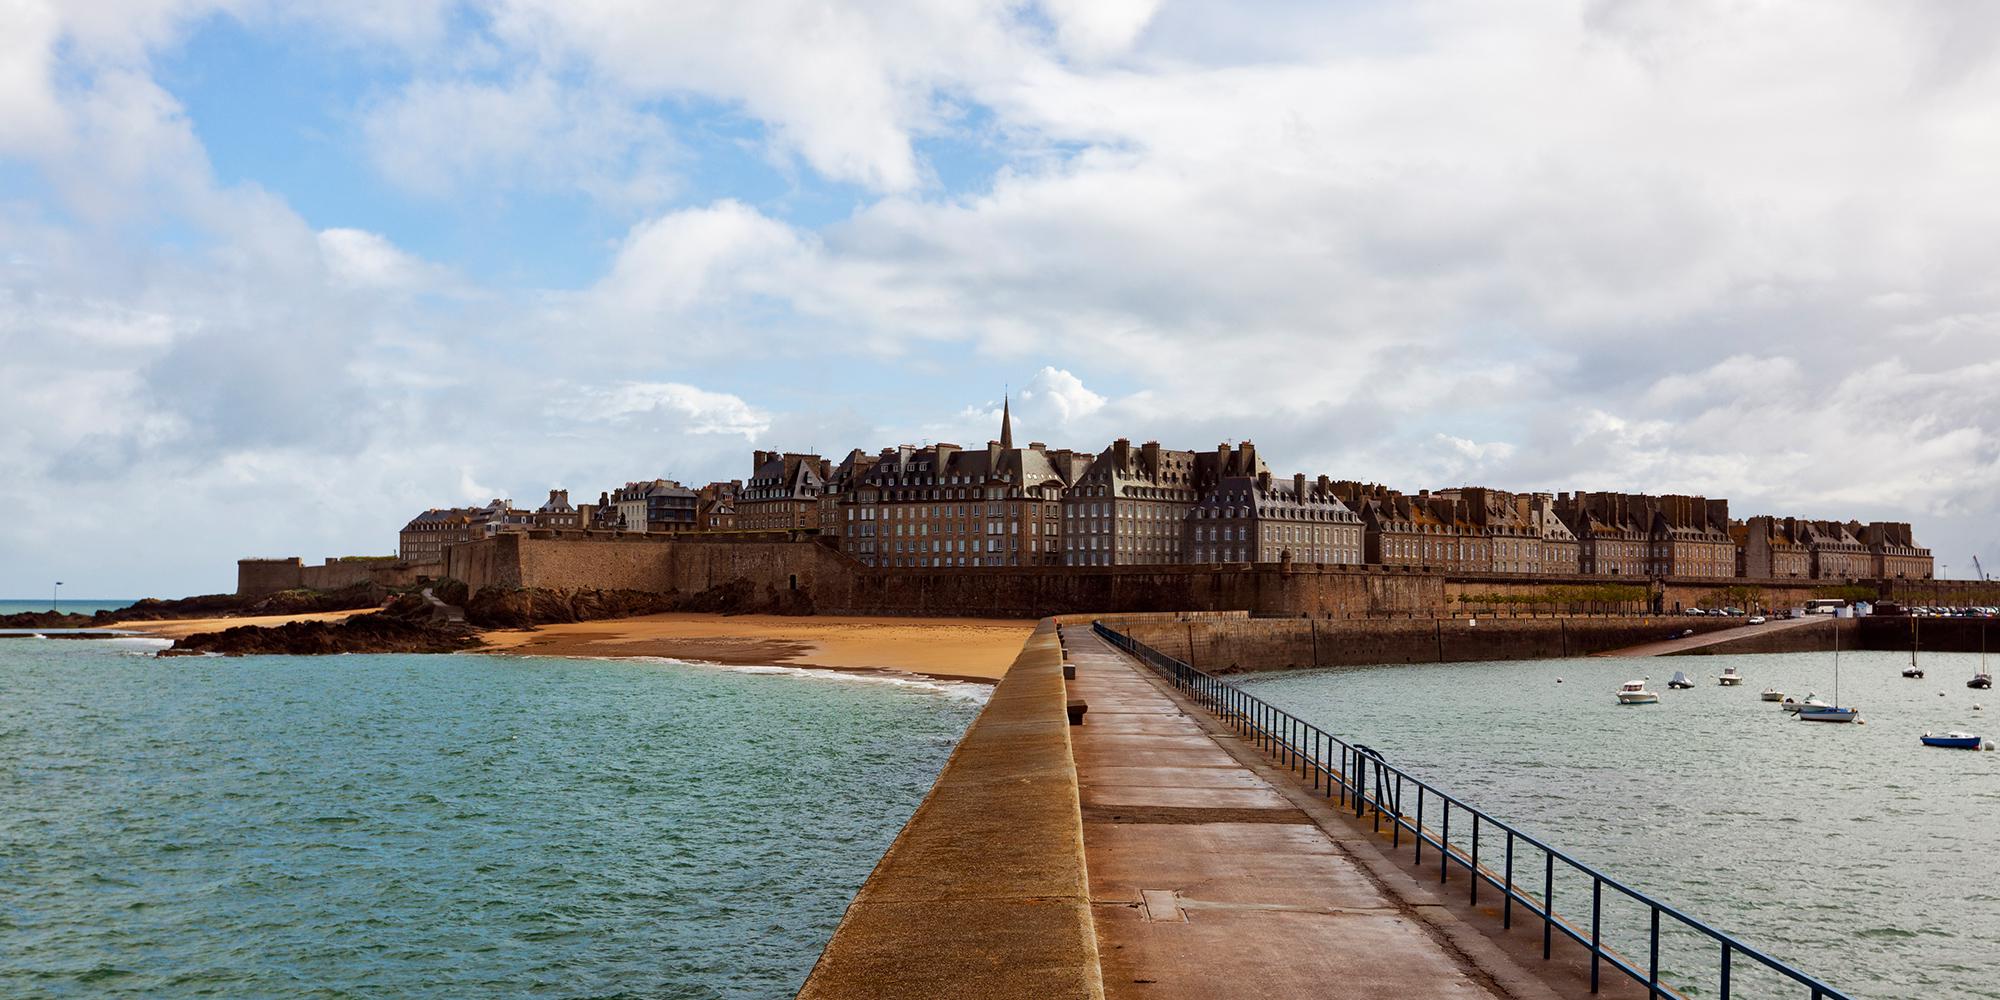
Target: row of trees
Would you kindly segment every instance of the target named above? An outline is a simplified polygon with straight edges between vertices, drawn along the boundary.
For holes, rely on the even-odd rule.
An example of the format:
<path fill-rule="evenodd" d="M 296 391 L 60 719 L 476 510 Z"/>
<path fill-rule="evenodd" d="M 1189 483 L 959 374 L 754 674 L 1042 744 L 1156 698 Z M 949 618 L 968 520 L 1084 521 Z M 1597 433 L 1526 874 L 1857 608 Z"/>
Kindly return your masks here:
<path fill-rule="evenodd" d="M 1645 586 L 1607 583 L 1588 585 L 1552 586 L 1533 591 L 1509 592 L 1461 593 L 1456 600 L 1468 611 L 1485 611 L 1491 615 L 1504 607 L 1509 615 L 1548 613 L 1641 613 L 1650 607 L 1650 592 Z"/>

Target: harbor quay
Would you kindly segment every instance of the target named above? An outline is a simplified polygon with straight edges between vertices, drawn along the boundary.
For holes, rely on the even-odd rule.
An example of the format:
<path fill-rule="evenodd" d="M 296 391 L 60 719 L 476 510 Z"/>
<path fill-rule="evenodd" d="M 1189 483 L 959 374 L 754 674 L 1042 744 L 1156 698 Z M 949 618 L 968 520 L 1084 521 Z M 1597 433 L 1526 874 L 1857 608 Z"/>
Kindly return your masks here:
<path fill-rule="evenodd" d="M 1719 945 L 1721 996 L 1730 996 L 1730 970 L 1760 966 L 1806 996 L 1840 997 L 1837 991 L 1596 871 L 1433 788 L 1429 802 L 1370 749 L 1346 745 L 1131 637 L 1143 626 L 1183 627 L 1233 619 L 1196 616 L 1055 616 L 1042 621 L 920 806 L 855 898 L 799 995 L 814 1000 L 869 997 L 1352 998 L 1395 996 L 1454 998 L 1658 997 L 1715 989 L 1716 969 L 1661 969 L 1661 920 Z M 1597 925 L 1601 895 L 1615 892 L 1653 909 L 1652 953 L 1615 950 Z"/>

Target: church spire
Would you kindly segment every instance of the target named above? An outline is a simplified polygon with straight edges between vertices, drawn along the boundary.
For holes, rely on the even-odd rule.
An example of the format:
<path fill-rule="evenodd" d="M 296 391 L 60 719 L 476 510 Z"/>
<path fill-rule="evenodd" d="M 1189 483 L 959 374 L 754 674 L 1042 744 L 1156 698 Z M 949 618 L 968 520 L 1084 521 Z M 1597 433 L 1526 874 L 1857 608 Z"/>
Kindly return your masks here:
<path fill-rule="evenodd" d="M 1003 416 L 1000 440 L 1000 447 L 1005 450 L 1014 448 L 1012 437 L 1011 424 L 1010 401 L 1007 396 L 1003 395 Z"/>

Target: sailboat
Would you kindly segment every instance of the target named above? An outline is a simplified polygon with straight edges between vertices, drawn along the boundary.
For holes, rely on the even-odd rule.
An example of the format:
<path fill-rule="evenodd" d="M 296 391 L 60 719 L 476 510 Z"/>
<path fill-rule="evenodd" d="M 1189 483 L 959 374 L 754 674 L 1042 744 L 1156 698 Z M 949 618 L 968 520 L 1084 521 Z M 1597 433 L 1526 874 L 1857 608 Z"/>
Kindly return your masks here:
<path fill-rule="evenodd" d="M 1982 644 L 1980 669 L 1967 684 L 1967 688 L 1978 689 L 1990 689 L 1992 685 L 1992 677 L 1986 667 L 1986 655 L 1985 626 L 1982 621 L 1981 632 Z"/>
<path fill-rule="evenodd" d="M 1811 698 L 1797 710 L 1797 718 L 1803 721 L 1846 723 L 1854 722 L 1858 717 L 1858 709 L 1851 707 L 1840 707 L 1838 694 L 1839 670 L 1838 621 L 1834 629 L 1834 699 L 1831 705 L 1814 705 Z"/>
<path fill-rule="evenodd" d="M 1906 678 L 1920 679 L 1924 677 L 1924 672 L 1919 665 L 1917 659 L 1920 642 L 1920 618 L 1913 615 L 1911 619 L 1912 623 L 1912 645 L 1910 666 L 1902 670 L 1902 676 Z"/>

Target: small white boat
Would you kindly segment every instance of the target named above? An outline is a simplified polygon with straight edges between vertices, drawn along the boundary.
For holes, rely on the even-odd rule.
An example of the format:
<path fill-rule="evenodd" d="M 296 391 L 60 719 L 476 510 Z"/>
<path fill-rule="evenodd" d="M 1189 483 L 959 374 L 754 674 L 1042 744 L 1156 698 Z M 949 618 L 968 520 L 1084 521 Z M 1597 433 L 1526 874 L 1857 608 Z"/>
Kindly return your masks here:
<path fill-rule="evenodd" d="M 1797 717 L 1802 721 L 1847 723 L 1856 721 L 1858 717 L 1858 709 L 1832 706 L 1804 706 L 1797 713 Z"/>
<path fill-rule="evenodd" d="M 1761 700 L 1768 702 L 1781 702 L 1784 697 L 1783 693 L 1779 690 L 1773 687 L 1768 687 L 1761 692 Z"/>
<path fill-rule="evenodd" d="M 1617 693 L 1618 700 L 1621 705 L 1652 704 L 1659 702 L 1659 695 L 1646 689 L 1644 680 L 1633 680 L 1623 683 Z"/>
<path fill-rule="evenodd" d="M 1785 712 L 1796 713 L 1805 708 L 1830 708 L 1834 706 L 1816 697 L 1815 693 L 1809 693 L 1803 700 L 1788 698 L 1782 700 L 1781 707 Z"/>
<path fill-rule="evenodd" d="M 1739 686 L 1744 679 L 1735 666 L 1724 667 L 1722 674 L 1717 677 L 1718 684 L 1722 686 Z"/>
<path fill-rule="evenodd" d="M 1694 684 L 1683 671 L 1676 671 L 1667 684 L 1670 689 L 1684 690 L 1694 688 Z"/>

